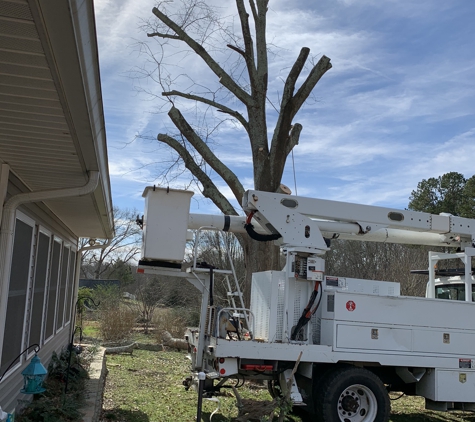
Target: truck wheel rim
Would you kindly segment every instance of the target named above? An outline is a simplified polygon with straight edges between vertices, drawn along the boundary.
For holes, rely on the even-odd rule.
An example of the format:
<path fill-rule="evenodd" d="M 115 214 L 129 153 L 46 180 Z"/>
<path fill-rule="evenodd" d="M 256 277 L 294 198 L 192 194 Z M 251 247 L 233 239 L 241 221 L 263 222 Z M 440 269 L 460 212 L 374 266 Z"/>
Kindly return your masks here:
<path fill-rule="evenodd" d="M 367 386 L 356 384 L 348 387 L 340 394 L 337 405 L 337 410 L 339 418 L 341 422 L 372 422 L 375 420 L 377 413 L 377 401 L 375 395 Z"/>

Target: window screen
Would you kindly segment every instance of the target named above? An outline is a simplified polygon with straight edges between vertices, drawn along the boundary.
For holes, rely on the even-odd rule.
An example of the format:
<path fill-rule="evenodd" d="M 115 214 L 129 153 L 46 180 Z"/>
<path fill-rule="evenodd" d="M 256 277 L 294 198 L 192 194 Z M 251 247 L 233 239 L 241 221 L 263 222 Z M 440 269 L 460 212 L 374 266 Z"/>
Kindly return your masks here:
<path fill-rule="evenodd" d="M 56 322 L 56 330 L 59 330 L 63 325 L 63 321 L 65 305 L 66 291 L 66 285 L 68 277 L 69 251 L 70 253 L 69 248 L 63 247 L 63 251 L 62 255 L 61 264 L 60 279 L 58 297 L 58 308 Z"/>
<path fill-rule="evenodd" d="M 76 252 L 72 251 L 71 250 L 70 255 L 69 271 L 66 292 L 67 300 L 66 298 L 65 319 L 65 323 L 69 322 L 71 318 L 71 313 L 72 297 L 74 290 L 74 280 L 76 264 Z"/>
<path fill-rule="evenodd" d="M 50 279 L 48 291 L 48 296 L 47 313 L 45 335 L 45 339 L 48 339 L 53 334 L 54 330 L 55 315 L 56 305 L 56 301 L 58 285 L 58 281 L 60 262 L 61 243 L 54 241 L 51 265 Z"/>
<path fill-rule="evenodd" d="M 0 372 L 2 374 L 22 350 L 22 342 L 27 290 L 29 278 L 32 239 L 33 233 L 33 227 L 18 219 L 16 221 L 12 256 L 10 280 L 9 286 L 7 308 Z"/>
<path fill-rule="evenodd" d="M 32 308 L 30 320 L 29 340 L 29 344 L 40 344 L 41 338 L 41 333 L 45 301 L 45 289 L 47 276 L 50 242 L 50 237 L 44 233 L 40 232 L 38 237 L 36 263 L 32 300 Z"/>

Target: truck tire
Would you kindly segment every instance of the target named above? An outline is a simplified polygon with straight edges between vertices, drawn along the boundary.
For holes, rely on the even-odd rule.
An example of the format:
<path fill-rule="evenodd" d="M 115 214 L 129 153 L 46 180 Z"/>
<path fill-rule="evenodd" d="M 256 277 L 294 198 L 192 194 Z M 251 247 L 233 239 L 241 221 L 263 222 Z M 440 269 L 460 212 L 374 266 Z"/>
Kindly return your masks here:
<path fill-rule="evenodd" d="M 316 403 L 315 408 L 318 420 L 322 422 L 388 422 L 390 415 L 390 401 L 387 391 L 380 379 L 370 371 L 363 368 L 353 367 L 343 367 L 331 372 L 324 378 L 316 389 L 315 398 Z"/>

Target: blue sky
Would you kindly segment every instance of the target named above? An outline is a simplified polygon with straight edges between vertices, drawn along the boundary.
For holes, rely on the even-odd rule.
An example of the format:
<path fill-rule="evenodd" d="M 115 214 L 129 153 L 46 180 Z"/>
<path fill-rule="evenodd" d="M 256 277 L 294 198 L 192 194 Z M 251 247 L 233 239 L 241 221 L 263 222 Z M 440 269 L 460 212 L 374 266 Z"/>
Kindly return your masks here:
<path fill-rule="evenodd" d="M 475 24 L 475 2 L 468 0 L 435 1 L 411 0 L 343 0 L 297 1 L 269 0 L 267 40 L 272 42 L 269 98 L 276 103 L 286 73 L 304 45 L 318 58 L 322 53 L 331 58 L 333 67 L 317 84 L 312 101 L 299 112 L 294 121 L 303 125 L 300 143 L 294 150 L 296 181 L 299 195 L 399 208 L 406 207 L 411 192 L 420 180 L 455 170 L 470 178 L 475 172 Z M 162 92 L 152 80 L 137 80 L 129 77 L 134 68 L 145 66 L 146 57 L 138 53 L 137 42 L 149 41 L 139 27 L 143 21 L 153 17 L 151 10 L 156 3 L 148 0 L 95 0 L 103 96 L 109 152 L 109 163 L 114 204 L 122 208 L 143 209 L 142 191 L 146 186 L 160 183 L 157 177 L 171 157 L 170 152 L 154 139 L 158 133 L 177 132 L 165 113 L 160 113 L 162 102 L 140 91 Z M 253 188 L 248 144 L 242 132 L 231 125 L 225 125 L 213 138 L 214 151 L 242 180 L 245 188 Z M 174 73 L 191 72 L 198 82 L 207 83 L 212 79 L 200 62 L 176 56 L 167 59 Z M 221 5 L 220 12 L 228 16 L 235 14 L 234 1 L 208 0 L 209 4 Z M 192 206 L 195 212 L 216 212 L 212 206 L 201 200 L 197 191 Z M 295 192 L 292 163 L 290 158 L 282 181 Z M 186 174 L 169 185 L 180 188 L 186 185 Z M 269 103 L 269 122 L 274 122 L 275 116 Z M 217 179 L 224 193 L 230 196 L 229 190 Z M 151 139 L 134 139 L 138 133 Z"/>

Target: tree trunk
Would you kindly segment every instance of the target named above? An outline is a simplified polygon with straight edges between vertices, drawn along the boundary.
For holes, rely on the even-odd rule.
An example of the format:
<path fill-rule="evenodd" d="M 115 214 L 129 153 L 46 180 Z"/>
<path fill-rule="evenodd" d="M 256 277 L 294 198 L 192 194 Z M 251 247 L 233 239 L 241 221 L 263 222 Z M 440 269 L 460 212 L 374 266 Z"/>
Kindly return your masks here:
<path fill-rule="evenodd" d="M 272 243 L 274 242 L 259 242 L 249 238 L 245 238 L 242 245 L 244 250 L 246 277 L 245 284 L 243 289 L 245 306 L 250 306 L 251 289 L 252 273 L 257 272 L 271 270 L 282 270 L 282 262 L 280 254 L 280 248 Z"/>

